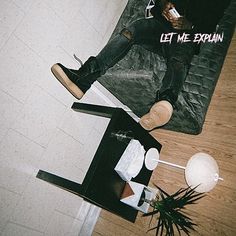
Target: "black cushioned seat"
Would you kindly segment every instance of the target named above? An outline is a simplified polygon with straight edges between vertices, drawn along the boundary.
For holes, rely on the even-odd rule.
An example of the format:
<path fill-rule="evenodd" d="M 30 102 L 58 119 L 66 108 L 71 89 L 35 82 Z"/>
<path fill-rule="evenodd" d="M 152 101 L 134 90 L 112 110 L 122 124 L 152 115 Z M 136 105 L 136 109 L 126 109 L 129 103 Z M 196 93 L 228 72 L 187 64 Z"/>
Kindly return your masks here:
<path fill-rule="evenodd" d="M 194 56 L 189 73 L 185 82 L 181 93 L 177 102 L 177 106 L 169 123 L 162 128 L 175 131 L 193 134 L 198 134 L 201 132 L 207 110 L 223 64 L 235 27 L 236 17 L 236 0 L 231 0 L 231 5 L 227 8 L 218 28 L 218 32 L 224 31 L 224 39 L 223 43 L 207 43 L 201 46 L 200 53 Z M 164 75 L 166 68 L 164 59 L 160 56 L 144 49 L 139 46 L 134 46 L 130 51 L 127 56 L 114 66 L 108 70 L 106 74 L 99 79 L 99 82 L 123 103 L 129 107 L 136 115 L 140 117 L 148 112 L 155 99 L 156 92 L 160 86 L 160 83 Z M 148 1 L 140 0 L 129 0 L 129 1 L 114 31 L 111 38 L 132 22 L 144 16 L 144 10 Z"/>

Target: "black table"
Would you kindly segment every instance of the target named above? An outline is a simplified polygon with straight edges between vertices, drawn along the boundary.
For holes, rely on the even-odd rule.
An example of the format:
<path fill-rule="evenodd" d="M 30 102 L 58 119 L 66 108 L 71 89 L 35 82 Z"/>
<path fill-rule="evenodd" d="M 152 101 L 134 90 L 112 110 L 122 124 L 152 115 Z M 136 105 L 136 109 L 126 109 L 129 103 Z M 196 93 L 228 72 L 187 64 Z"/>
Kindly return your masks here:
<path fill-rule="evenodd" d="M 121 179 L 114 169 L 120 158 L 127 146 L 131 138 L 137 139 L 144 147 L 146 151 L 153 146 L 160 151 L 162 145 L 158 142 L 145 130 L 122 109 L 81 103 L 75 103 L 71 106 L 74 111 L 86 113 L 110 118 L 110 121 L 88 170 L 82 184 L 79 184 L 63 178 L 54 174 L 39 170 L 37 177 L 78 195 L 85 199 L 85 200 L 122 217 L 129 221 L 134 222 L 136 218 L 138 211 L 120 201 L 121 194 L 125 185 L 125 181 Z M 143 166 L 140 172 L 132 181 L 148 185 L 152 172 L 147 169 Z M 123 134 L 127 137 L 122 137 Z"/>

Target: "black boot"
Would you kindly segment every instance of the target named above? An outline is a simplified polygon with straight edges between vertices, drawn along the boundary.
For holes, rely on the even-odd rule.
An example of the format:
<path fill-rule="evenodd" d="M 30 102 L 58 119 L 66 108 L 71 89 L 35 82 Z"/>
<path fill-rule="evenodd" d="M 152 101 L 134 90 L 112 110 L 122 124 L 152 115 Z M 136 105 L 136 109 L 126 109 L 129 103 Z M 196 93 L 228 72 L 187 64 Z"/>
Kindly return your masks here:
<path fill-rule="evenodd" d="M 101 74 L 100 70 L 99 65 L 95 57 L 90 57 L 80 69 L 78 70 L 69 69 L 59 63 L 55 64 L 51 67 L 51 70 L 54 75 L 61 83 L 72 95 L 78 99 L 81 99 L 85 93 L 91 86 Z"/>

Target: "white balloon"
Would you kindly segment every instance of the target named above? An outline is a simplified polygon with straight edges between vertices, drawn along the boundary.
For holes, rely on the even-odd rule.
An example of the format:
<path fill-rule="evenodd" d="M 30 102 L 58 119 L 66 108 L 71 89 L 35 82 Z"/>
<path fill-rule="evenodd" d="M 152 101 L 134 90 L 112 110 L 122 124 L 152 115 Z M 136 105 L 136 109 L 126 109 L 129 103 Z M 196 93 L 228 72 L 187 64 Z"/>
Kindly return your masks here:
<path fill-rule="evenodd" d="M 211 156 L 205 153 L 197 153 L 191 157 L 187 164 L 185 171 L 185 178 L 188 185 L 192 188 L 198 186 L 195 190 L 197 192 L 208 192 L 214 188 L 218 181 L 219 177 L 219 168 L 214 158 Z"/>

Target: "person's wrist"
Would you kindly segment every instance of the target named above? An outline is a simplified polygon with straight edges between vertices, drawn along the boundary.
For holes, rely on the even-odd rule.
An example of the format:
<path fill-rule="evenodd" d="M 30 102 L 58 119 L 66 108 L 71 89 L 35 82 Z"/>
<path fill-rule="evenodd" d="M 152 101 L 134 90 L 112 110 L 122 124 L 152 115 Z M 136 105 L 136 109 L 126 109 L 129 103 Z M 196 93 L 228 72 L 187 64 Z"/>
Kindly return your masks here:
<path fill-rule="evenodd" d="M 186 21 L 186 30 L 192 30 L 194 27 L 194 25 L 190 22 L 187 20 Z"/>
<path fill-rule="evenodd" d="M 161 11 L 162 13 L 163 11 L 166 7 L 166 5 L 167 5 L 169 1 L 165 0 L 161 0 L 160 2 L 159 0 L 159 4 Z"/>

